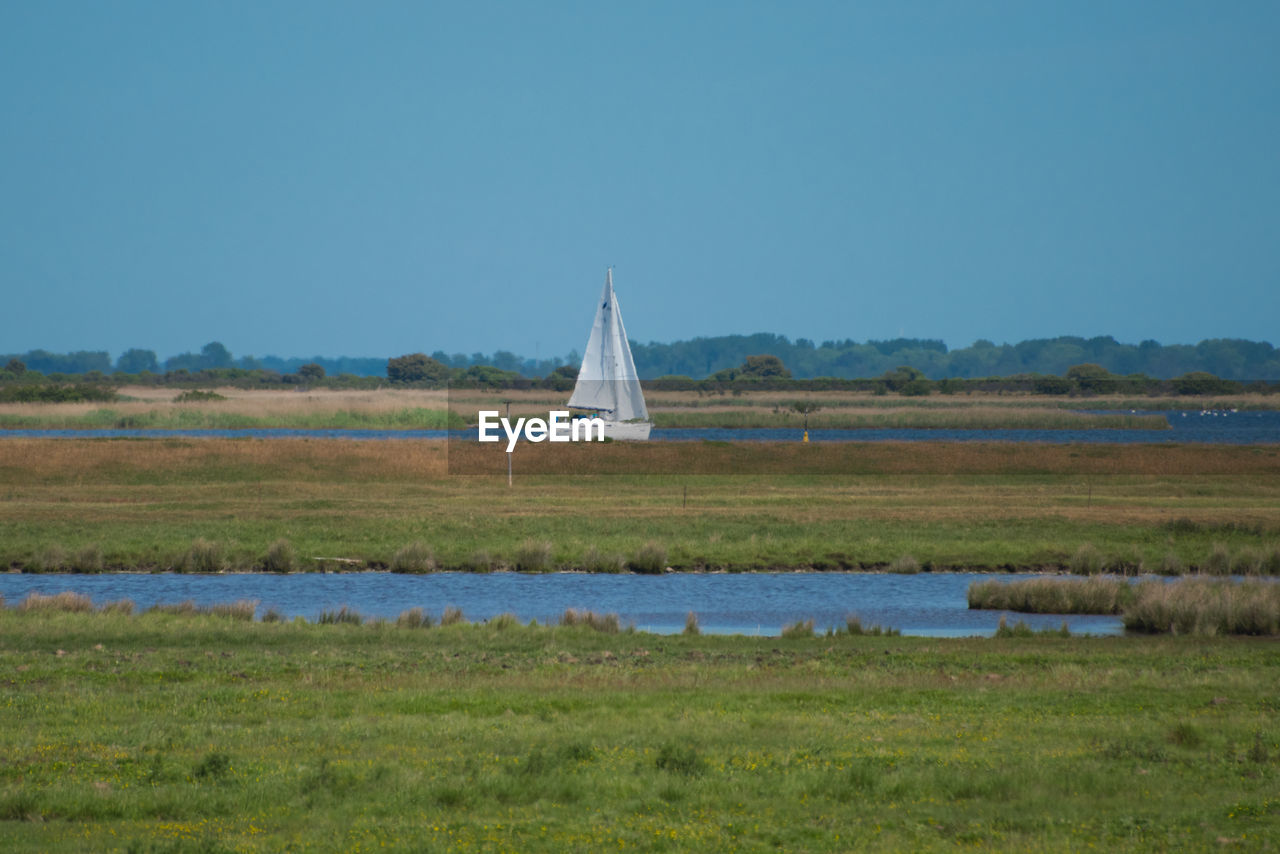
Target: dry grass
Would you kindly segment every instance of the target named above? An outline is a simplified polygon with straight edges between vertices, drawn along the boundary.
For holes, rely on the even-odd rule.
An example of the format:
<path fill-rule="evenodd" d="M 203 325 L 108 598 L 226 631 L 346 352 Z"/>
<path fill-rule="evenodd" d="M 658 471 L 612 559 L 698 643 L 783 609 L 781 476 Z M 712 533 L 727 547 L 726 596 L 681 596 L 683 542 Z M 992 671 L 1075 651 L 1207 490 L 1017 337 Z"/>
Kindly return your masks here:
<path fill-rule="evenodd" d="M 601 633 L 612 634 L 618 633 L 620 629 L 620 622 L 617 613 L 601 614 L 588 610 L 579 610 L 570 608 L 565 611 L 560 618 L 560 625 L 572 627 L 585 627 Z"/>
<path fill-rule="evenodd" d="M 415 607 L 402 612 L 397 618 L 396 625 L 403 628 L 430 628 L 433 624 L 433 618 L 424 612 L 422 608 Z"/>
<path fill-rule="evenodd" d="M 24 613 L 41 612 L 78 612 L 85 613 L 94 611 L 91 599 L 86 595 L 68 591 L 51 595 L 47 595 L 36 592 L 29 593 L 17 606 L 17 610 Z"/>
<path fill-rule="evenodd" d="M 173 388 L 161 387 L 125 386 L 118 391 L 126 399 L 111 404 L 111 409 L 126 417 L 158 412 L 203 410 L 237 414 L 257 418 L 270 418 L 294 415 L 344 412 L 385 413 L 414 408 L 444 409 L 448 396 L 444 390 L 398 389 L 363 390 L 317 389 L 295 390 L 252 390 L 227 387 L 214 390 L 224 399 L 204 401 L 176 401 Z M 80 416 L 102 408 L 101 402 L 48 403 L 0 403 L 0 414 L 52 416 Z"/>
<path fill-rule="evenodd" d="M 401 573 L 424 573 L 434 571 L 437 566 L 434 553 L 430 546 L 419 539 L 398 550 L 392 560 L 389 568 L 394 572 Z"/>

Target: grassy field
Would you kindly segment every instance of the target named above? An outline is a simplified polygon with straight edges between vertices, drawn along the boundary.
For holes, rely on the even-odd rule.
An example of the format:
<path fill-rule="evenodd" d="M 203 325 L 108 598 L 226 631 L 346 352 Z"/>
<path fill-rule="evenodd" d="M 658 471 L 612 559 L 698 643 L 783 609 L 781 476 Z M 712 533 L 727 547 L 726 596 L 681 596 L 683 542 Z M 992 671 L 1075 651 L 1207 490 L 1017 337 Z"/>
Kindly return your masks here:
<path fill-rule="evenodd" d="M 123 387 L 117 403 L 0 403 L 0 429 L 207 428 L 291 428 L 437 429 L 475 424 L 478 409 L 507 409 L 515 416 L 545 416 L 548 410 L 565 408 L 569 393 L 546 390 L 452 390 L 382 389 L 366 391 L 301 388 L 294 390 L 217 389 L 218 399 L 191 401 L 172 388 Z M 973 394 L 908 398 L 852 392 L 750 392 L 742 393 L 649 391 L 645 394 L 654 422 L 658 427 L 779 427 L 801 429 L 805 419 L 794 408 L 798 403 L 813 408 L 808 421 L 812 428 L 1091 429 L 1167 429 L 1163 415 L 1142 413 L 1146 409 L 1272 409 L 1280 404 L 1280 396 L 1243 395 L 1213 400 L 1202 398 L 1125 398 L 1117 396 L 1066 398 L 1052 396 Z M 1082 409 L 1116 411 L 1102 414 L 1071 411 Z"/>
<path fill-rule="evenodd" d="M 505 453 L 460 460 L 444 441 L 208 440 L 204 439 L 110 440 L 7 439 L 0 442 L 0 564 L 32 570 L 264 568 L 273 545 L 286 540 L 284 570 L 394 565 L 398 553 L 420 543 L 412 568 L 616 569 L 631 565 L 646 569 L 887 568 L 906 555 L 923 568 L 1066 568 L 1086 550 L 1091 568 L 1175 572 L 1246 560 L 1267 566 L 1280 542 L 1280 448 L 1080 445 L 680 443 L 534 446 L 516 451 L 514 487 L 506 486 Z M 450 475 L 457 469 L 491 471 L 490 475 Z M 212 544 L 212 564 L 200 563 Z"/>
<path fill-rule="evenodd" d="M 93 851 L 468 850 L 810 851 L 1045 850 L 1273 850 L 1280 840 L 1279 660 L 1271 642 L 1177 638 L 1008 638 L 949 640 L 847 636 L 767 639 L 600 633 L 587 628 L 521 626 L 507 622 L 414 629 L 387 625 L 250 623 L 210 616 L 18 613 L 0 610 L 0 757 L 0 847 L 7 852 Z"/>

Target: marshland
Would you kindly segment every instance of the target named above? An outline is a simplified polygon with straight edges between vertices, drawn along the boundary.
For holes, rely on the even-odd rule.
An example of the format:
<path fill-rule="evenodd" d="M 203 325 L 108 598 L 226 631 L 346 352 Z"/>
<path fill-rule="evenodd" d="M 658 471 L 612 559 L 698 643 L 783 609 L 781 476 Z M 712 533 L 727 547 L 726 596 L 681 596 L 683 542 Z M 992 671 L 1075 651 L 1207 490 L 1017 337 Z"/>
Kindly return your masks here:
<path fill-rule="evenodd" d="M 282 848 L 623 849 L 941 850 L 967 845 L 997 850 L 1264 847 L 1277 837 L 1280 757 L 1272 612 L 1280 554 L 1280 449 L 1275 446 L 964 443 L 683 442 L 516 449 L 510 487 L 503 455 L 444 440 L 6 438 L 0 441 L 0 558 L 13 572 L 307 573 L 355 570 L 640 573 L 788 570 L 936 573 L 952 570 L 1061 572 L 1095 597 L 1082 604 L 1053 590 L 993 607 L 1113 613 L 1133 630 L 1123 637 L 1080 637 L 1010 625 L 991 638 L 903 638 L 892 625 L 864 625 L 849 602 L 848 618 L 828 627 L 801 615 L 760 638 L 702 632 L 695 612 L 675 634 L 652 635 L 588 608 L 535 624 L 509 614 L 470 618 L 448 601 L 414 601 L 386 620 L 338 607 L 299 620 L 250 602 L 138 605 L 115 598 L 11 596 L 0 614 L 0 672 L 4 672 L 0 838 L 6 850 L 274 851 Z M 220 401 L 112 401 L 116 416 L 164 423 L 234 416 L 282 426 L 353 417 L 400 424 L 428 411 L 444 425 L 491 401 L 446 400 L 431 392 L 256 396 L 228 389 Z M 1032 400 L 970 402 L 979 417 L 928 404 L 887 407 L 870 395 L 850 413 L 948 419 L 1076 415 Z M 6 405 L 2 416 L 84 424 L 102 404 Z M 794 420 L 786 400 L 758 398 L 747 411 Z M 691 398 L 689 412 L 738 412 L 738 403 Z M 534 413 L 556 405 L 530 393 L 512 406 Z"/>

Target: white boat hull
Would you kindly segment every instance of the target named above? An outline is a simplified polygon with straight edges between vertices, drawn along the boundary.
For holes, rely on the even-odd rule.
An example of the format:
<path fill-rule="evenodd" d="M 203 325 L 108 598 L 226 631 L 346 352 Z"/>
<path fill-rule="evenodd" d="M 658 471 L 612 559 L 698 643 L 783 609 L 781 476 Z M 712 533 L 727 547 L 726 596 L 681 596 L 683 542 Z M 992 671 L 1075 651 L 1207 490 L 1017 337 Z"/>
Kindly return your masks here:
<path fill-rule="evenodd" d="M 604 425 L 604 436 L 617 441 L 645 441 L 649 439 L 652 423 L 647 421 L 639 422 L 622 422 L 605 420 Z"/>

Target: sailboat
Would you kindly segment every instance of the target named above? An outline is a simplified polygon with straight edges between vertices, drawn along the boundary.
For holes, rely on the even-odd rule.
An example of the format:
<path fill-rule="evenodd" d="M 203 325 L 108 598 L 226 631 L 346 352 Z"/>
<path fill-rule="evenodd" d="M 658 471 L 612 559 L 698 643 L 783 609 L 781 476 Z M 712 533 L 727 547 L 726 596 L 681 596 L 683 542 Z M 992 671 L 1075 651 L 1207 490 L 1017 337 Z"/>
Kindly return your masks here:
<path fill-rule="evenodd" d="M 575 387 L 568 403 L 569 408 L 591 411 L 604 422 L 604 436 L 617 440 L 643 441 L 648 439 L 652 428 L 612 282 L 612 269 L 609 267 Z"/>

